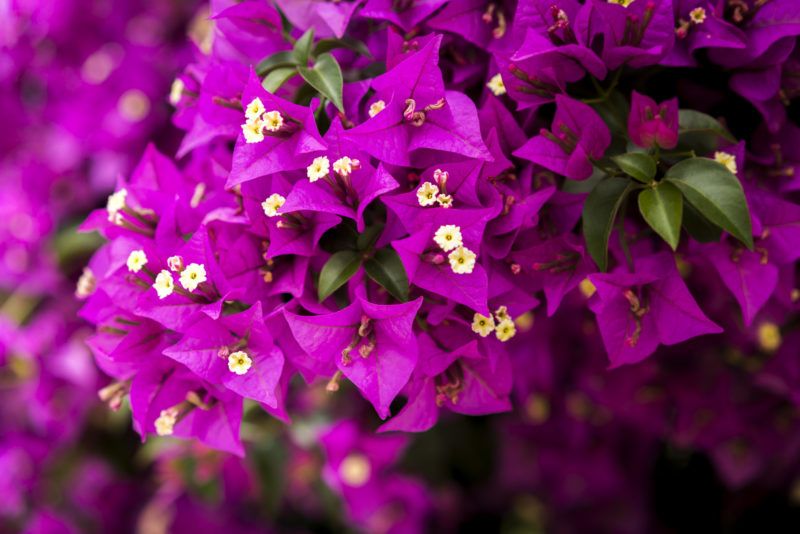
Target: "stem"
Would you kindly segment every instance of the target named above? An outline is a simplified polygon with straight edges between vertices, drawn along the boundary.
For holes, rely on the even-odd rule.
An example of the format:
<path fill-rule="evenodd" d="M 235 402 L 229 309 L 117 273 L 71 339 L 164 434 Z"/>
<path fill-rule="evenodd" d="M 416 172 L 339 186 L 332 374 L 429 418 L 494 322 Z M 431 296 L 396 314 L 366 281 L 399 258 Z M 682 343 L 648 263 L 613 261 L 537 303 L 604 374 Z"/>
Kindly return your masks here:
<path fill-rule="evenodd" d="M 626 238 L 624 226 L 628 203 L 630 196 L 623 201 L 617 225 L 619 241 L 625 258 L 628 269 L 631 273 L 635 272 L 633 259 Z"/>

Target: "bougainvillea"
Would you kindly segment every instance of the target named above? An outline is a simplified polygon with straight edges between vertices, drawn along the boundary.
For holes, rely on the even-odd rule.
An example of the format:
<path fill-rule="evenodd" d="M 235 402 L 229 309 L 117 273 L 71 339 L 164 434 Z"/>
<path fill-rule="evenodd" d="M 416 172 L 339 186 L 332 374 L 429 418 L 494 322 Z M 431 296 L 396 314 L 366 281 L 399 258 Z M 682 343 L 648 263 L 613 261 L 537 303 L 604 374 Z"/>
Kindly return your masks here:
<path fill-rule="evenodd" d="M 311 492 L 309 469 L 341 500 L 346 524 L 367 532 L 458 530 L 472 498 L 488 509 L 507 509 L 507 528 L 640 533 L 656 523 L 640 490 L 666 449 L 704 453 L 728 487 L 799 488 L 800 428 L 797 423 L 800 214 L 797 192 L 798 6 L 796 0 L 621 0 L 413 1 L 211 0 L 189 23 L 189 41 L 162 46 L 173 79 L 170 91 L 141 57 L 159 44 L 146 20 L 126 23 L 134 53 L 106 44 L 84 60 L 79 74 L 38 65 L 14 24 L 5 42 L 16 52 L 0 67 L 23 80 L 44 69 L 48 85 L 76 87 L 73 100 L 46 99 L 39 124 L 29 125 L 11 102 L 8 119 L 42 135 L 0 140 L 1 146 L 33 146 L 8 165 L 14 179 L 2 185 L 11 215 L 0 274 L 3 285 L 43 295 L 64 283 L 40 242 L 59 221 L 94 206 L 78 229 L 58 232 L 70 252 L 96 231 L 104 241 L 75 277 L 80 319 L 94 328 L 84 340 L 104 376 L 99 398 L 113 410 L 129 409 L 133 430 L 149 445 L 168 435 L 189 441 L 154 453 L 167 483 L 141 513 L 141 524 L 193 529 L 204 523 L 259 528 L 231 510 L 210 512 L 183 494 L 207 486 L 241 507 L 256 493 L 247 458 L 269 458 L 263 434 L 284 439 L 289 501 L 299 503 Z M 429 449 L 474 446 L 473 454 L 498 458 L 479 490 L 458 492 L 435 474 L 441 451 L 425 458 L 425 442 Z M 71 330 L 43 335 L 27 314 L 16 318 L 25 328 L 24 354 L 44 353 L 43 338 L 71 347 Z M 78 412 L 100 379 L 84 359 L 85 372 L 70 367 Z M 67 201 L 52 185 L 46 211 L 22 190 L 41 191 L 63 177 L 72 168 Z M 187 483 L 183 461 L 226 477 L 222 490 L 194 471 Z M 154 108 L 170 115 L 175 131 L 156 136 Z M 15 465 L 19 447 L 9 446 L 0 461 Z M 317 496 L 307 512 L 319 517 L 326 498 Z M 43 508 L 35 521 L 62 521 Z M 54 151 L 61 166 L 40 166 Z M 130 143 L 139 163 L 123 161 Z M 26 309 L 10 291 L 11 310 Z M 28 472 L 9 475 L 23 485 Z M 30 99 L 37 91 L 12 88 Z M 19 496 L 8 507 L 22 509 Z"/>

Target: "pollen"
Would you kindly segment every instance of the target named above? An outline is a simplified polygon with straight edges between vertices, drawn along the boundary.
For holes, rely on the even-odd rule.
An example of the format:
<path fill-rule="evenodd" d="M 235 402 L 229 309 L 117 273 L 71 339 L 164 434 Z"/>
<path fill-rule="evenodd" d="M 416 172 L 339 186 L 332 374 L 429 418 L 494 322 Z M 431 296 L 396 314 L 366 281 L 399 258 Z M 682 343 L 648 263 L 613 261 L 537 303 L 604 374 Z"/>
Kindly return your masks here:
<path fill-rule="evenodd" d="M 264 114 L 263 118 L 266 129 L 271 132 L 276 132 L 280 130 L 284 123 L 284 119 L 278 110 L 274 110 Z"/>
<path fill-rule="evenodd" d="M 181 272 L 179 282 L 188 291 L 193 292 L 202 283 L 207 281 L 206 271 L 203 264 L 191 263 Z"/>
<path fill-rule="evenodd" d="M 253 120 L 261 118 L 262 114 L 266 111 L 264 106 L 260 98 L 256 97 L 248 104 L 245 110 L 245 116 L 247 120 Z"/>
<path fill-rule="evenodd" d="M 259 118 L 255 118 L 253 119 L 248 119 L 241 127 L 246 143 L 250 144 L 262 142 L 265 137 L 263 131 L 265 125 L 263 120 Z"/>
<path fill-rule="evenodd" d="M 737 174 L 738 170 L 737 164 L 735 156 L 729 153 L 722 151 L 716 151 L 714 154 L 714 160 L 723 165 L 733 174 Z"/>
<path fill-rule="evenodd" d="M 473 272 L 477 255 L 468 248 L 461 246 L 449 253 L 448 258 L 452 271 L 457 274 L 469 274 Z"/>
<path fill-rule="evenodd" d="M 424 207 L 434 205 L 437 201 L 437 197 L 439 193 L 439 188 L 434 184 L 430 182 L 422 183 L 417 190 L 417 197 L 419 205 Z"/>
<path fill-rule="evenodd" d="M 350 453 L 341 463 L 338 470 L 340 476 L 343 482 L 352 487 L 360 487 L 367 483 L 371 476 L 371 465 L 368 458 L 364 455 L 360 453 Z"/>
<path fill-rule="evenodd" d="M 120 189 L 120 190 L 112 194 L 108 197 L 106 209 L 108 213 L 108 220 L 113 222 L 115 220 L 117 213 L 126 207 L 127 189 Z"/>
<path fill-rule="evenodd" d="M 579 289 L 582 295 L 587 299 L 592 297 L 596 293 L 596 288 L 594 284 L 588 278 L 584 278 L 579 284 Z"/>
<path fill-rule="evenodd" d="M 169 95 L 169 101 L 173 106 L 177 106 L 181 99 L 185 88 L 185 84 L 180 78 L 176 78 L 172 83 Z"/>
<path fill-rule="evenodd" d="M 129 255 L 126 262 L 128 270 L 131 272 L 136 273 L 140 272 L 143 267 L 147 264 L 147 256 L 143 250 L 133 250 Z"/>
<path fill-rule="evenodd" d="M 330 171 L 330 162 L 326 155 L 314 159 L 311 164 L 307 168 L 307 176 L 312 183 L 323 177 L 328 175 Z"/>
<path fill-rule="evenodd" d="M 761 350 L 772 353 L 777 350 L 782 345 L 782 337 L 779 327 L 775 323 L 769 322 L 765 322 L 758 325 L 757 334 L 758 344 Z"/>
<path fill-rule="evenodd" d="M 701 24 L 705 21 L 706 17 L 706 10 L 702 7 L 697 7 L 691 10 L 689 15 L 692 23 L 697 24 Z"/>
<path fill-rule="evenodd" d="M 478 313 L 475 313 L 471 327 L 473 332 L 474 332 L 482 337 L 486 337 L 494 331 L 495 327 L 494 319 L 490 316 L 488 317 Z"/>
<path fill-rule="evenodd" d="M 434 241 L 446 252 L 450 251 L 462 246 L 463 240 L 460 227 L 456 225 L 441 225 L 434 234 Z"/>
<path fill-rule="evenodd" d="M 495 329 L 495 334 L 498 340 L 505 342 L 509 340 L 515 336 L 516 332 L 516 327 L 514 323 L 511 319 L 507 318 L 500 321 L 497 325 Z"/>
<path fill-rule="evenodd" d="M 486 85 L 491 91 L 495 96 L 500 96 L 506 94 L 506 88 L 500 72 L 490 79 Z"/>
<path fill-rule="evenodd" d="M 160 299 L 163 299 L 172 294 L 174 290 L 174 282 L 171 273 L 166 270 L 161 270 L 157 276 L 152 286 L 156 291 Z"/>
<path fill-rule="evenodd" d="M 261 204 L 265 214 L 269 217 L 274 217 L 278 214 L 278 210 L 283 206 L 286 201 L 285 197 L 277 193 L 273 193 Z"/>
<path fill-rule="evenodd" d="M 248 372 L 252 365 L 252 360 L 246 352 L 242 351 L 237 351 L 232 353 L 228 357 L 228 367 L 231 372 L 240 375 L 244 375 Z"/>
<path fill-rule="evenodd" d="M 345 156 L 333 162 L 333 170 L 338 174 L 343 177 L 349 176 L 352 172 L 360 167 L 360 162 L 356 159 L 352 159 L 349 157 Z"/>
<path fill-rule="evenodd" d="M 451 195 L 441 193 L 437 196 L 436 201 L 440 207 L 444 208 L 448 208 L 452 207 L 453 199 Z"/>
<path fill-rule="evenodd" d="M 155 421 L 155 426 L 157 435 L 162 436 L 169 436 L 173 434 L 175 424 L 177 423 L 177 415 L 173 409 L 161 410 L 159 417 Z"/>
<path fill-rule="evenodd" d="M 378 100 L 370 105 L 368 113 L 371 118 L 374 117 L 385 109 L 386 103 L 382 100 Z"/>

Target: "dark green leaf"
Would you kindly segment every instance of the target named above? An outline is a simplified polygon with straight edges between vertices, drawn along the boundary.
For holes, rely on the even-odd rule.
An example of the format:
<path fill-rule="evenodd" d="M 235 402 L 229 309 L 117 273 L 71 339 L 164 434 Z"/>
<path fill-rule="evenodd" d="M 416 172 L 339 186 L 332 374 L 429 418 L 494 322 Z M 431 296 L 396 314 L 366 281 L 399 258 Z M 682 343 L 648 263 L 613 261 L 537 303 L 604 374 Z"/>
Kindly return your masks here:
<path fill-rule="evenodd" d="M 693 150 L 697 153 L 704 154 L 716 149 L 721 138 L 733 143 L 737 141 L 722 124 L 709 115 L 693 110 L 679 110 L 679 150 Z"/>
<path fill-rule="evenodd" d="M 312 27 L 303 34 L 295 43 L 292 52 L 294 63 L 301 67 L 305 67 L 307 66 L 310 53 L 314 38 L 314 29 Z"/>
<path fill-rule="evenodd" d="M 364 266 L 366 273 L 370 278 L 383 287 L 393 296 L 400 301 L 406 301 L 408 297 L 409 285 L 408 278 L 401 260 L 396 252 L 390 246 L 377 251 L 372 259 L 368 259 Z"/>
<path fill-rule="evenodd" d="M 282 67 L 296 66 L 296 65 L 292 51 L 282 51 L 271 55 L 260 62 L 256 67 L 256 71 L 258 75 L 263 77 L 271 71 L 277 68 Z"/>
<path fill-rule="evenodd" d="M 372 57 L 370 51 L 362 41 L 349 37 L 344 37 L 340 39 L 331 38 L 327 39 L 322 39 L 315 44 L 312 54 L 315 58 L 324 53 L 329 52 L 335 49 L 347 49 L 367 57 Z"/>
<path fill-rule="evenodd" d="M 615 218 L 627 194 L 634 189 L 635 185 L 629 179 L 612 177 L 601 181 L 589 195 L 585 202 L 582 215 L 583 221 L 583 232 L 588 251 L 600 270 L 605 271 L 607 267 L 607 258 L 608 242 Z"/>
<path fill-rule="evenodd" d="M 621 92 L 615 90 L 604 100 L 591 105 L 609 127 L 612 132 L 623 137 L 627 134 L 627 119 L 629 112 L 629 105 L 626 99 Z"/>
<path fill-rule="evenodd" d="M 719 242 L 722 232 L 720 228 L 709 221 L 701 214 L 689 203 L 684 203 L 684 211 L 682 224 L 692 238 L 701 243 L 710 243 Z"/>
<path fill-rule="evenodd" d="M 677 248 L 680 237 L 680 232 L 683 210 L 683 198 L 680 191 L 669 182 L 661 182 L 643 190 L 639 195 L 638 200 L 639 209 L 646 222 L 657 233 L 670 245 L 673 250 Z"/>
<path fill-rule="evenodd" d="M 705 158 L 692 158 L 680 162 L 669 169 L 664 178 L 676 186 L 693 206 L 710 221 L 728 232 L 752 249 L 753 245 L 751 221 L 749 212 L 742 187 L 737 177 L 728 171 L 725 166 L 713 160 Z"/>
<path fill-rule="evenodd" d="M 341 111 L 343 111 L 342 93 L 343 87 L 343 82 L 342 73 L 339 64 L 332 55 L 326 53 L 319 56 L 316 61 L 313 68 L 299 67 L 298 70 L 301 76 L 313 87 L 321 94 L 326 97 Z"/>
<path fill-rule="evenodd" d="M 358 271 L 362 261 L 362 257 L 361 253 L 355 251 L 345 250 L 333 254 L 325 264 L 320 274 L 318 288 L 318 297 L 320 302 L 324 300 L 350 279 Z"/>
<path fill-rule="evenodd" d="M 656 173 L 656 163 L 654 159 L 646 153 L 638 152 L 631 152 L 619 155 L 611 158 L 620 168 L 624 172 L 635 179 L 643 183 L 647 184 L 653 181 Z"/>
<path fill-rule="evenodd" d="M 346 219 L 341 223 L 324 233 L 320 241 L 320 248 L 332 254 L 341 250 L 357 250 L 357 239 L 359 235 L 356 229 L 355 223 L 350 219 Z"/>
<path fill-rule="evenodd" d="M 286 81 L 297 74 L 297 67 L 281 67 L 273 70 L 262 80 L 262 87 L 269 92 L 273 93 L 279 89 Z"/>
<path fill-rule="evenodd" d="M 365 229 L 364 233 L 360 234 L 357 239 L 357 245 L 358 249 L 364 251 L 372 247 L 382 233 L 384 226 L 381 222 L 370 226 Z"/>

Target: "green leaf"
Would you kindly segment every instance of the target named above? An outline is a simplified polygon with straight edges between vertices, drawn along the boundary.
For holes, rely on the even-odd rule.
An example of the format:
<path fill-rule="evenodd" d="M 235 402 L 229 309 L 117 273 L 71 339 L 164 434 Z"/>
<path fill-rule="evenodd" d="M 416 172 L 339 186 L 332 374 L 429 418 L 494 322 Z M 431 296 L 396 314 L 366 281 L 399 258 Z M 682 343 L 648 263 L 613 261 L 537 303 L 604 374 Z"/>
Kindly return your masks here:
<path fill-rule="evenodd" d="M 720 228 L 709 221 L 690 204 L 684 202 L 684 209 L 682 225 L 693 239 L 701 243 L 712 243 L 719 242 L 722 232 Z"/>
<path fill-rule="evenodd" d="M 381 222 L 370 226 L 365 229 L 364 233 L 360 234 L 357 239 L 357 246 L 359 250 L 364 251 L 372 247 L 382 233 L 384 226 Z"/>
<path fill-rule="evenodd" d="M 319 279 L 318 290 L 318 297 L 320 302 L 323 301 L 349 280 L 358 271 L 362 261 L 362 254 L 355 251 L 346 250 L 335 253 L 331 256 L 322 268 Z"/>
<path fill-rule="evenodd" d="M 296 66 L 296 65 L 292 51 L 281 51 L 269 56 L 256 65 L 256 71 L 259 76 L 263 77 L 271 71 L 277 68 L 282 67 Z"/>
<path fill-rule="evenodd" d="M 586 199 L 583 210 L 583 232 L 588 251 L 600 270 L 605 271 L 607 267 L 607 258 L 608 242 L 615 218 L 626 196 L 637 186 L 627 178 L 611 177 L 600 182 Z"/>
<path fill-rule="evenodd" d="M 273 93 L 279 89 L 286 81 L 297 74 L 297 67 L 281 67 L 273 70 L 262 80 L 262 87 L 269 92 Z"/>
<path fill-rule="evenodd" d="M 389 247 L 386 247 L 377 251 L 374 256 L 367 261 L 364 266 L 367 274 L 370 278 L 383 287 L 393 296 L 400 301 L 405 301 L 408 299 L 409 283 L 405 269 L 396 251 Z"/>
<path fill-rule="evenodd" d="M 620 168 L 624 172 L 635 179 L 643 183 L 647 184 L 653 181 L 656 173 L 656 163 L 654 159 L 646 153 L 638 152 L 631 152 L 619 155 L 611 158 Z"/>
<path fill-rule="evenodd" d="M 678 245 L 680 237 L 680 230 L 683 212 L 683 198 L 680 191 L 674 186 L 668 182 L 661 182 L 643 190 L 638 196 L 638 203 L 641 214 L 652 229 L 657 233 L 675 250 Z"/>
<path fill-rule="evenodd" d="M 331 38 L 319 40 L 313 48 L 312 56 L 317 57 L 324 53 L 329 52 L 335 49 L 347 49 L 367 57 L 372 57 L 372 55 L 367 47 L 362 41 L 349 37 L 344 37 L 340 39 Z"/>
<path fill-rule="evenodd" d="M 725 230 L 745 244 L 751 250 L 753 245 L 751 219 L 743 190 L 738 178 L 727 170 L 722 164 L 707 158 L 692 158 L 680 162 L 669 169 L 665 175 L 665 179 L 676 186 L 682 193 L 688 202 L 710 221 Z"/>
<path fill-rule="evenodd" d="M 711 116 L 694 110 L 679 110 L 679 150 L 693 150 L 697 153 L 707 153 L 716 149 L 721 138 L 733 143 L 738 142 L 724 126 Z"/>
<path fill-rule="evenodd" d="M 342 93 L 343 89 L 343 79 L 341 69 L 337 61 L 332 55 L 326 53 L 320 55 L 317 59 L 312 69 L 302 66 L 298 68 L 300 75 L 315 89 L 321 94 L 326 97 L 341 111 L 343 111 Z"/>
<path fill-rule="evenodd" d="M 307 66 L 310 53 L 314 38 L 314 29 L 312 27 L 303 34 L 295 43 L 292 51 L 292 55 L 295 63 L 299 66 L 303 67 Z"/>

